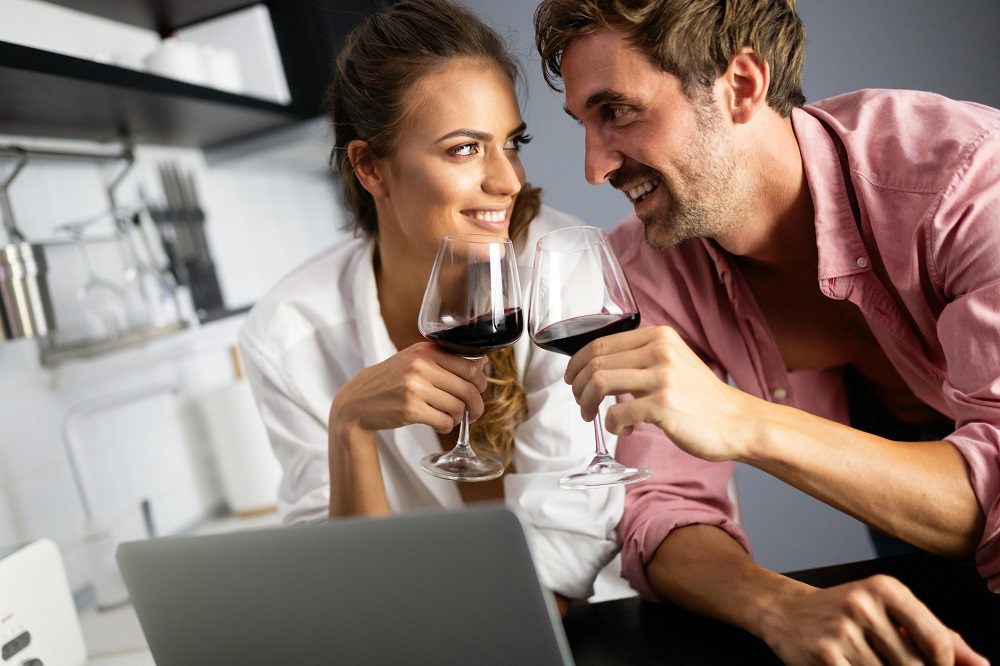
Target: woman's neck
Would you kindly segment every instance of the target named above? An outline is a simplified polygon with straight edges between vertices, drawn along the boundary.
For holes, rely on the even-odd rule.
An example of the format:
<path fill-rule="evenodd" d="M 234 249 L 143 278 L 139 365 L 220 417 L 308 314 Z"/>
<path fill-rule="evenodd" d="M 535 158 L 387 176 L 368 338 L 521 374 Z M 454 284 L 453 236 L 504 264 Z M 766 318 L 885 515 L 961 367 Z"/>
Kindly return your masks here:
<path fill-rule="evenodd" d="M 390 338 L 399 351 L 423 339 L 418 330 L 418 316 L 431 265 L 412 255 L 408 256 L 393 244 L 379 237 L 377 241 L 373 261 L 376 284 L 381 313 Z M 385 266 L 391 266 L 392 270 L 386 270 Z"/>

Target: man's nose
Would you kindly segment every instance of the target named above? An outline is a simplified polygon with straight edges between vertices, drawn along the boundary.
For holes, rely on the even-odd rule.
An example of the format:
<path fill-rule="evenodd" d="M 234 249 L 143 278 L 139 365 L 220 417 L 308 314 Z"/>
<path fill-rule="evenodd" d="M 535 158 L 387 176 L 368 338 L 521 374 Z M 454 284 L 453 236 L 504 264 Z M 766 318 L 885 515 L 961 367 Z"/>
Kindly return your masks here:
<path fill-rule="evenodd" d="M 588 182 L 595 185 L 600 184 L 608 180 L 612 173 L 622 166 L 622 156 L 610 145 L 601 132 L 587 130 L 585 144 L 585 177 Z"/>

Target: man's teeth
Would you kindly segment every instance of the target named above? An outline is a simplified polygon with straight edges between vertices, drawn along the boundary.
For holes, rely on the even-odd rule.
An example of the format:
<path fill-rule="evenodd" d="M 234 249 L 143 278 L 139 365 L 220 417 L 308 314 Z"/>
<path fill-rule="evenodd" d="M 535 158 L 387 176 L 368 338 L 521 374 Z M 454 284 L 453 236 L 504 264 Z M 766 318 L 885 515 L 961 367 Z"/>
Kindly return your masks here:
<path fill-rule="evenodd" d="M 471 216 L 478 220 L 494 223 L 502 222 L 506 217 L 506 210 L 490 211 L 485 211 L 480 210 L 476 211 L 471 211 Z"/>
<path fill-rule="evenodd" d="M 631 189 L 627 190 L 627 194 L 632 201 L 635 201 L 643 195 L 653 190 L 659 183 L 659 181 L 655 179 L 650 179 Z"/>

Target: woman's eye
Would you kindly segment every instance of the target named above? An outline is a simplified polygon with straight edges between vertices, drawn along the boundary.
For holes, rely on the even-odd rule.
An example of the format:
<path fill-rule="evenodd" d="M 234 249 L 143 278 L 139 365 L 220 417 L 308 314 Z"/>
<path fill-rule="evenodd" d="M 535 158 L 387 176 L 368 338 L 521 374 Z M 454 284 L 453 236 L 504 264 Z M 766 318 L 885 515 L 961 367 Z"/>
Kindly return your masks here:
<path fill-rule="evenodd" d="M 479 153 L 479 145 L 474 142 L 460 145 L 449 150 L 450 153 L 455 156 L 470 156 Z"/>
<path fill-rule="evenodd" d="M 512 151 L 519 152 L 522 147 L 530 142 L 532 138 L 529 134 L 522 134 L 509 139 L 504 146 L 504 151 Z"/>

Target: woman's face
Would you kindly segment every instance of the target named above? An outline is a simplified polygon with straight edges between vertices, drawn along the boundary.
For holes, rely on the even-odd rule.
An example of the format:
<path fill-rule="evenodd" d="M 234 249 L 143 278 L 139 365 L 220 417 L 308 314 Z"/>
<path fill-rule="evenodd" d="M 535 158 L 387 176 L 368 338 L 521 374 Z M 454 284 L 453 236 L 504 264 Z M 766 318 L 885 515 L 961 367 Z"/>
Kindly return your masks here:
<path fill-rule="evenodd" d="M 383 176 L 384 196 L 376 198 L 380 239 L 384 241 L 405 243 L 408 252 L 433 257 L 441 236 L 450 233 L 475 233 L 506 237 L 513 203 L 524 182 L 524 171 L 518 155 L 521 144 L 528 140 L 512 83 L 498 66 L 481 60 L 462 59 L 447 63 L 414 84 L 406 102 L 408 122 L 403 126 L 392 155 L 376 160 Z"/>

